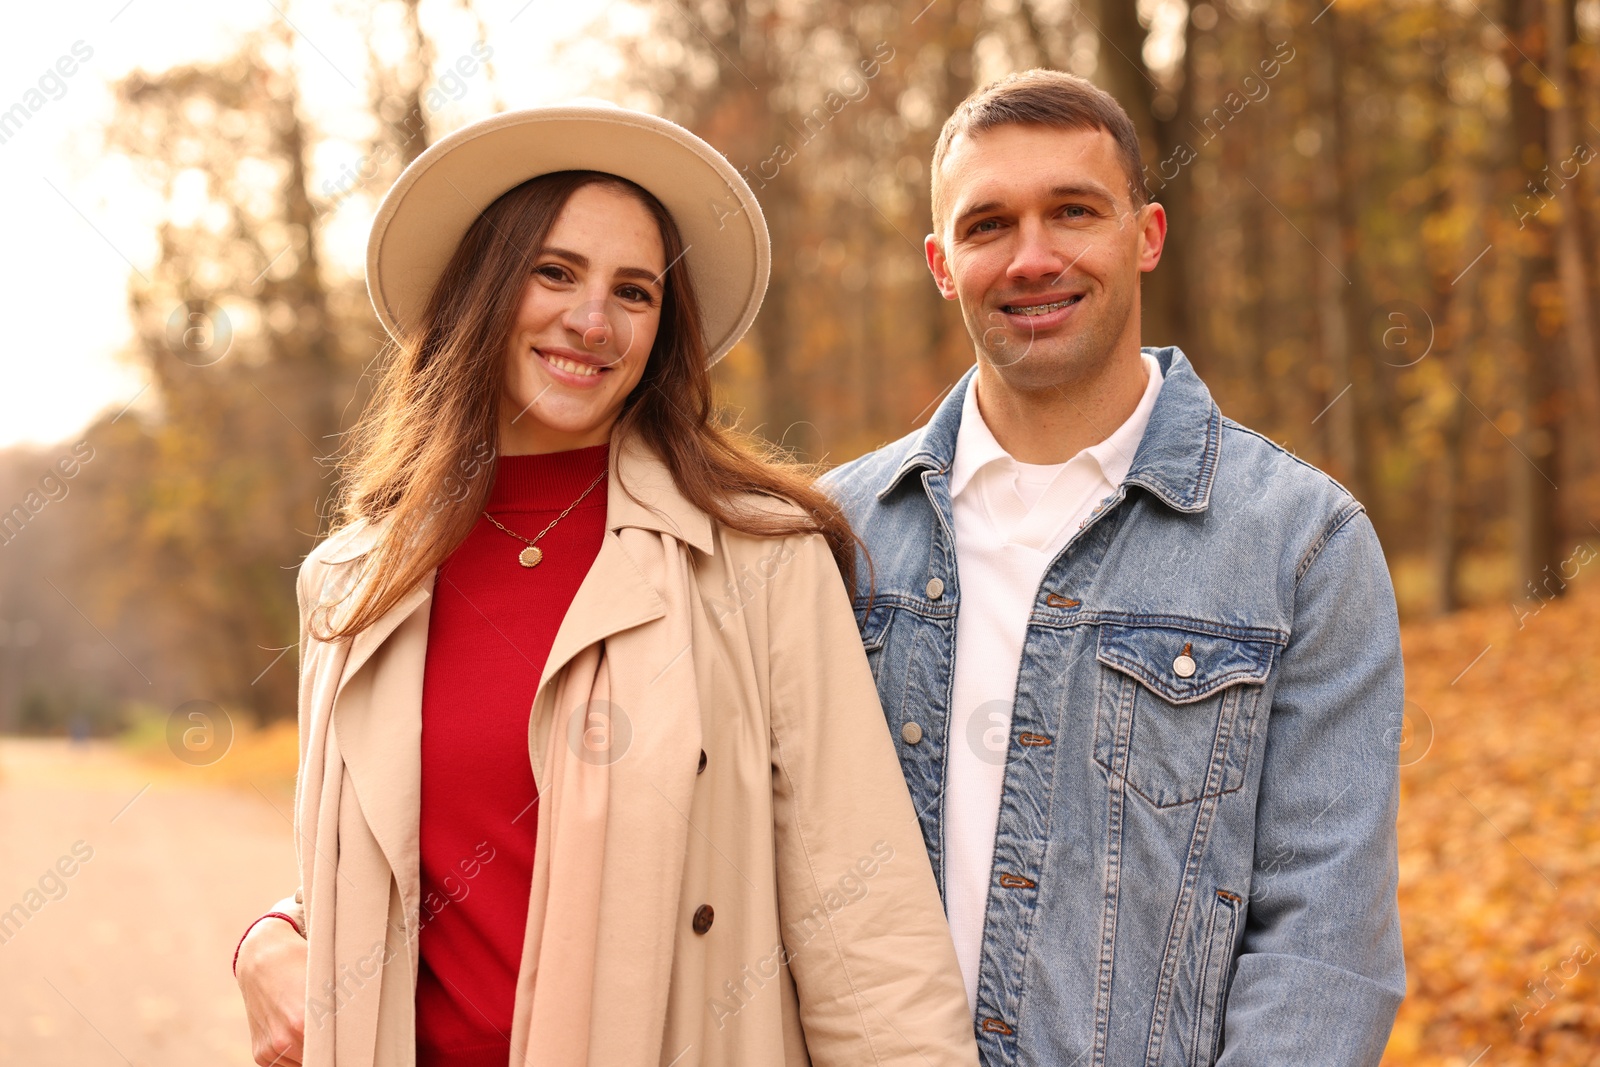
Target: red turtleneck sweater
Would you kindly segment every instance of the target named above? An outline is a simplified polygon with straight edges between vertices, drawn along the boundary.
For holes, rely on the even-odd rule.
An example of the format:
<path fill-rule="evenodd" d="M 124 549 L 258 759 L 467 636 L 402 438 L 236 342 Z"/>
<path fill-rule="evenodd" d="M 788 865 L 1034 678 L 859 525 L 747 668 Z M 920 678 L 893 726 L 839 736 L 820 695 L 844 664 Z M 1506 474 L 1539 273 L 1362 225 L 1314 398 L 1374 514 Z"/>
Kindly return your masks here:
<path fill-rule="evenodd" d="M 515 989 L 525 931 L 538 811 L 528 745 L 529 717 L 537 686 L 557 629 L 603 541 L 607 490 L 603 481 L 538 541 L 545 558 L 532 570 L 519 565 L 518 554 L 524 545 L 480 516 L 469 537 L 439 566 L 430 613 L 422 707 L 420 828 L 421 902 L 420 964 L 416 1000 L 417 1067 L 504 1067 L 508 1059 Z M 531 540 L 607 468 L 608 444 L 556 453 L 499 457 L 487 509 L 499 522 Z"/>

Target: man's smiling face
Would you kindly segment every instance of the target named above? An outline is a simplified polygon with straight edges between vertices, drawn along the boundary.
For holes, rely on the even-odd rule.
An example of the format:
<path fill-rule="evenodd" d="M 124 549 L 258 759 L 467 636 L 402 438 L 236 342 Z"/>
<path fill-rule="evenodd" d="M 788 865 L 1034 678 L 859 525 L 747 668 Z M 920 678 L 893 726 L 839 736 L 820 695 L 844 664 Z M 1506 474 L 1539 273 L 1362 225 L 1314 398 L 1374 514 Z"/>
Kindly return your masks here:
<path fill-rule="evenodd" d="M 1095 376 L 1128 344 L 1137 350 L 1139 337 L 1139 275 L 1157 264 L 1166 227 L 1164 211 L 1158 204 L 1132 205 L 1128 178 L 1111 135 L 1103 129 L 1070 129 L 1014 124 L 956 136 L 944 160 L 941 177 L 943 216 L 925 243 L 929 264 L 944 297 L 957 300 L 978 353 L 1012 388 L 1029 391 L 1066 385 Z"/>

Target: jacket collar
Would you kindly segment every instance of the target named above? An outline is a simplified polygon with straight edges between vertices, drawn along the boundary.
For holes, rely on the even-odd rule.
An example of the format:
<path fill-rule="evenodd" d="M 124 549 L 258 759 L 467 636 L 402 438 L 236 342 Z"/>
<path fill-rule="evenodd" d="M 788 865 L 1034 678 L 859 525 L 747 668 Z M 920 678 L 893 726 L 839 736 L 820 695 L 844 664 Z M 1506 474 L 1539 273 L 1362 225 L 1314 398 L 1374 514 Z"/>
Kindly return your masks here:
<path fill-rule="evenodd" d="M 714 552 L 712 518 L 683 496 L 659 452 L 637 433 L 612 437 L 607 488 L 606 536 L 600 552 L 561 625 L 542 676 L 548 678 L 583 647 L 610 632 L 660 616 L 666 610 L 661 598 L 622 548 L 615 535 L 622 528 L 640 528 L 665 533 L 705 553 Z M 340 689 L 411 613 L 431 598 L 437 569 L 433 569 L 373 624 L 353 636 L 341 676 Z M 325 559 L 329 563 L 345 563 L 374 546 L 383 528 L 383 519 L 376 523 L 359 522 L 328 538 Z M 331 576 L 323 591 L 326 600 L 333 584 L 347 578 Z M 355 605 L 360 593 L 352 593 L 345 603 Z"/>
<path fill-rule="evenodd" d="M 1146 428 L 1123 484 L 1139 484 L 1172 508 L 1184 512 L 1201 512 L 1208 507 L 1220 443 L 1221 413 L 1185 355 L 1175 345 L 1143 349 L 1160 363 L 1164 379 Z M 977 371 L 974 363 L 949 392 L 922 430 L 912 439 L 910 451 L 876 493 L 879 500 L 886 498 L 909 472 L 921 468 L 948 472 L 952 466 L 965 396 Z"/>
<path fill-rule="evenodd" d="M 611 475 L 608 480 L 607 529 L 613 531 L 626 527 L 642 528 L 670 534 L 679 540 L 707 554 L 714 553 L 712 518 L 682 495 L 670 470 L 655 448 L 638 433 L 631 433 L 624 439 L 613 436 L 610 455 Z M 633 491 L 638 500 L 628 495 L 624 485 Z"/>

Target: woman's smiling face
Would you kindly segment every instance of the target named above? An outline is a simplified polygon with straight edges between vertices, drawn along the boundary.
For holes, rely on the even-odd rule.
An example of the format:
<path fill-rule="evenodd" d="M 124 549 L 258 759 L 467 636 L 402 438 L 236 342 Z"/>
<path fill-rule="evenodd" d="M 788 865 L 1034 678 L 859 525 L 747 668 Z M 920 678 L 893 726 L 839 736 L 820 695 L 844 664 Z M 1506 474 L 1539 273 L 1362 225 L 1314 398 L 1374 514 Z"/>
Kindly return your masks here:
<path fill-rule="evenodd" d="M 563 451 L 605 443 L 626 399 L 641 378 L 660 324 L 666 269 L 664 246 L 654 215 L 637 197 L 612 183 L 596 183 L 577 188 L 561 211 L 542 246 L 529 259 L 530 275 L 524 287 L 509 339 L 500 421 L 501 455 Z"/>

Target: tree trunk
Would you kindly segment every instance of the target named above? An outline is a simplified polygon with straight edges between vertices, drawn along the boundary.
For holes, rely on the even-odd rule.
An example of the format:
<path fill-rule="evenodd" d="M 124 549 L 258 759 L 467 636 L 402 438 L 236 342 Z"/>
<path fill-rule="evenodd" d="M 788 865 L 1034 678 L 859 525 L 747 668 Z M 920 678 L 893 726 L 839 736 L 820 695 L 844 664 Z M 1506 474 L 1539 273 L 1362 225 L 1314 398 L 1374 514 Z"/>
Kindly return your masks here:
<path fill-rule="evenodd" d="M 1326 406 L 1321 416 L 1329 471 L 1359 497 L 1357 444 L 1352 369 L 1352 270 L 1347 253 L 1345 222 L 1347 196 L 1343 188 L 1342 155 L 1343 64 L 1338 15 L 1330 6 L 1321 16 L 1322 47 L 1310 50 L 1319 112 L 1322 142 L 1313 175 L 1319 220 L 1317 228 L 1317 315 L 1321 353 L 1327 373 Z"/>
<path fill-rule="evenodd" d="M 1136 5 L 1125 0 L 1099 0 L 1095 12 L 1102 43 L 1094 79 L 1123 105 L 1138 132 L 1150 174 L 1157 174 L 1157 164 L 1171 155 L 1173 149 L 1188 136 L 1192 94 L 1191 49 L 1185 48 L 1183 83 L 1175 113 L 1169 121 L 1161 122 L 1155 117 L 1158 89 L 1144 65 L 1143 50 L 1148 33 L 1138 19 Z M 1151 197 L 1162 203 L 1169 216 L 1169 229 L 1161 266 L 1143 279 L 1141 286 L 1141 335 L 1144 345 L 1188 345 L 1193 356 L 1194 341 L 1188 320 L 1186 291 L 1189 280 L 1185 275 L 1185 246 L 1192 238 L 1193 223 L 1189 206 L 1191 174 L 1186 167 L 1173 181 L 1167 182 Z M 1192 23 L 1187 23 L 1186 37 L 1192 45 Z"/>
<path fill-rule="evenodd" d="M 763 374 L 764 435 L 771 441 L 783 442 L 791 426 L 802 418 L 802 399 L 794 382 L 791 365 L 791 353 L 797 350 L 790 317 L 789 270 L 774 269 L 756 324 Z M 796 236 L 792 218 L 794 204 L 790 195 L 781 191 L 761 198 L 774 250 L 793 250 Z"/>
<path fill-rule="evenodd" d="M 1167 183 L 1156 198 L 1168 214 L 1168 228 L 1162 265 L 1144 278 L 1142 298 L 1145 309 L 1141 325 L 1148 324 L 1144 344 L 1159 346 L 1171 344 L 1181 346 L 1192 358 L 1211 359 L 1217 354 L 1204 351 L 1209 334 L 1193 313 L 1195 293 L 1202 291 L 1207 266 L 1200 254 L 1202 248 L 1193 163 Z M 1192 20 L 1186 20 L 1184 50 L 1171 118 L 1155 121 L 1157 164 L 1163 160 L 1188 158 L 1178 150 L 1190 140 L 1197 95 L 1195 64 L 1196 30 Z"/>
<path fill-rule="evenodd" d="M 1509 456 L 1516 596 L 1526 596 L 1540 575 L 1560 561 L 1561 527 L 1556 473 L 1563 469 L 1564 401 L 1557 361 L 1538 332 L 1533 305 L 1533 288 L 1552 273 L 1549 255 L 1542 251 L 1520 257 L 1515 270 L 1512 330 L 1519 363 L 1515 401 L 1519 421 L 1514 450 Z M 1528 158 L 1536 158 L 1545 148 L 1545 113 L 1537 98 L 1536 72 L 1522 54 L 1531 45 L 1528 30 L 1541 24 L 1543 0 L 1507 0 L 1511 24 L 1503 57 L 1513 74 L 1510 85 L 1511 111 L 1506 147 L 1508 171 L 1520 175 Z M 1523 192 L 1519 176 L 1517 193 Z"/>
<path fill-rule="evenodd" d="M 1592 472 L 1597 458 L 1593 440 L 1595 428 L 1600 426 L 1600 354 L 1596 351 L 1587 267 L 1582 243 L 1583 213 L 1577 197 L 1571 86 L 1567 60 L 1569 14 L 1565 0 L 1544 0 L 1545 70 L 1557 97 L 1546 109 L 1546 167 L 1540 188 L 1552 187 L 1558 211 L 1545 216 L 1552 230 L 1558 279 L 1562 298 L 1564 346 L 1570 383 L 1577 400 L 1573 413 L 1574 444 L 1569 460 L 1579 471 Z"/>
<path fill-rule="evenodd" d="M 1441 442 L 1438 460 L 1432 467 L 1429 568 L 1431 575 L 1431 614 L 1442 614 L 1454 611 L 1459 607 L 1458 578 L 1462 546 L 1459 534 L 1459 523 L 1462 471 L 1461 453 L 1464 403 L 1452 390 L 1439 430 Z"/>

